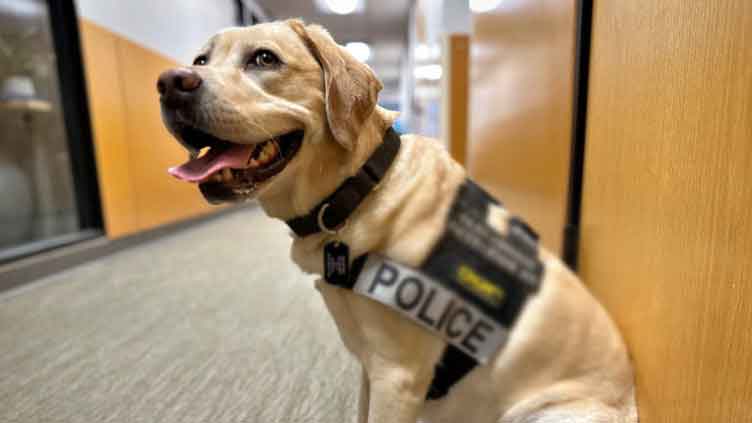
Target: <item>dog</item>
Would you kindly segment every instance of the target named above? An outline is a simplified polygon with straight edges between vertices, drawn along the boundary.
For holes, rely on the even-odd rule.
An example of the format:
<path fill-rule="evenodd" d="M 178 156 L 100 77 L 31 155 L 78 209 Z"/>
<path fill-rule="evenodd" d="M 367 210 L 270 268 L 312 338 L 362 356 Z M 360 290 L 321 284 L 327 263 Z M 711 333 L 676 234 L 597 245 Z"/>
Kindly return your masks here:
<path fill-rule="evenodd" d="M 209 40 L 191 66 L 167 70 L 157 83 L 165 126 L 190 153 L 190 161 L 169 170 L 176 178 L 197 184 L 205 198 L 212 204 L 256 200 L 269 216 L 286 221 L 308 214 L 360 169 L 379 146 L 398 115 L 376 104 L 382 85 L 370 68 L 338 45 L 324 28 L 295 19 L 221 31 Z M 347 348 L 363 366 L 359 405 L 360 423 L 468 422 L 481 423 L 619 422 L 637 422 L 632 368 L 625 345 L 612 319 L 577 278 L 555 255 L 540 247 L 537 257 L 544 269 L 539 291 L 529 298 L 516 321 L 503 348 L 457 382 L 441 400 L 426 400 L 426 395 L 447 342 L 384 304 L 319 279 L 316 284 Z M 293 236 L 291 258 L 303 271 L 318 275 L 324 274 L 324 248 L 334 240 L 350 247 L 349 259 L 375 253 L 418 270 L 444 232 L 452 200 L 467 178 L 466 172 L 436 140 L 411 134 L 399 136 L 400 149 L 378 184 L 337 228 L 325 228 L 309 236 Z M 502 207 L 494 207 L 494 228 L 501 236 L 508 234 L 511 216 Z"/>

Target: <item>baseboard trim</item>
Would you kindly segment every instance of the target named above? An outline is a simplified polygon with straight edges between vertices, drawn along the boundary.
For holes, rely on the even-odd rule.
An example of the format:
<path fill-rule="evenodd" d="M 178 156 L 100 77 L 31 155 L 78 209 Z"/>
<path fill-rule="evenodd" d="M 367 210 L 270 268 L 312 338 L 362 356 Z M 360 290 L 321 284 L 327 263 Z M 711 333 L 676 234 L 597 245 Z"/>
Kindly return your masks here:
<path fill-rule="evenodd" d="M 255 205 L 243 205 L 232 207 L 228 207 L 219 211 L 173 223 L 135 234 L 112 240 L 101 236 L 41 253 L 6 264 L 0 265 L 0 293 L 17 288 L 41 278 L 90 261 L 103 257 L 122 250 L 140 245 L 150 241 L 188 228 L 194 225 L 212 220 L 242 210 L 246 210 Z"/>

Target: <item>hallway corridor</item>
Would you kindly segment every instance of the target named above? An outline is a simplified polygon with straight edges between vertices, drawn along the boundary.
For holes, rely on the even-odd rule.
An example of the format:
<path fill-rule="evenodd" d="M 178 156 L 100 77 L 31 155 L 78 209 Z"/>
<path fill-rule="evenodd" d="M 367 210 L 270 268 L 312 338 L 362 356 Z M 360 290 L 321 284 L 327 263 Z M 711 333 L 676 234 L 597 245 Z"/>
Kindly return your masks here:
<path fill-rule="evenodd" d="M 313 285 L 313 278 L 302 274 L 287 257 L 290 240 L 285 226 L 264 216 L 259 208 L 244 208 L 154 241 L 127 249 L 0 295 L 0 422 L 55 422 L 78 423 L 107 422 L 256 423 L 333 422 L 354 421 L 358 391 L 359 370 L 342 346 L 332 321 Z"/>

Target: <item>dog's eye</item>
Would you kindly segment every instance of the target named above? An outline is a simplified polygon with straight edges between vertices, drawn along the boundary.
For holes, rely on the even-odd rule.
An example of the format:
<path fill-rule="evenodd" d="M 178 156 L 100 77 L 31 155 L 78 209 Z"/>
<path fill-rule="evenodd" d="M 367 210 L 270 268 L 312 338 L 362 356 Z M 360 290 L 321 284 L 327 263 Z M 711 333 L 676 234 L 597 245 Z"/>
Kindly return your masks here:
<path fill-rule="evenodd" d="M 198 58 L 197 56 L 193 62 L 194 67 L 195 66 L 203 66 L 207 64 L 208 62 L 208 57 L 205 55 L 199 55 Z"/>
<path fill-rule="evenodd" d="M 266 68 L 275 66 L 281 63 L 279 59 L 275 54 L 268 50 L 259 50 L 254 53 L 247 65 L 260 68 Z"/>

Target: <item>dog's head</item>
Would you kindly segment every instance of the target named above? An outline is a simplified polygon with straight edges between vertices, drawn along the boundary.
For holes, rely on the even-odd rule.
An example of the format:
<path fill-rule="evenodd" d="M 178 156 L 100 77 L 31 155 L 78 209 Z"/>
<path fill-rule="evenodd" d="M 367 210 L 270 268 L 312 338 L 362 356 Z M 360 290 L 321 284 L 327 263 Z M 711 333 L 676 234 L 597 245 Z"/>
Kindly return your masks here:
<path fill-rule="evenodd" d="M 311 178 L 311 169 L 323 167 L 322 161 L 340 160 L 355 149 L 362 127 L 374 111 L 381 85 L 371 70 L 340 47 L 323 28 L 295 20 L 228 29 L 213 36 L 196 57 L 192 66 L 168 70 L 161 75 L 158 81 L 163 120 L 168 129 L 189 151 L 191 158 L 185 164 L 169 169 L 172 175 L 182 180 L 198 183 L 202 193 L 210 203 L 244 200 L 281 186 L 289 186 Z"/>

